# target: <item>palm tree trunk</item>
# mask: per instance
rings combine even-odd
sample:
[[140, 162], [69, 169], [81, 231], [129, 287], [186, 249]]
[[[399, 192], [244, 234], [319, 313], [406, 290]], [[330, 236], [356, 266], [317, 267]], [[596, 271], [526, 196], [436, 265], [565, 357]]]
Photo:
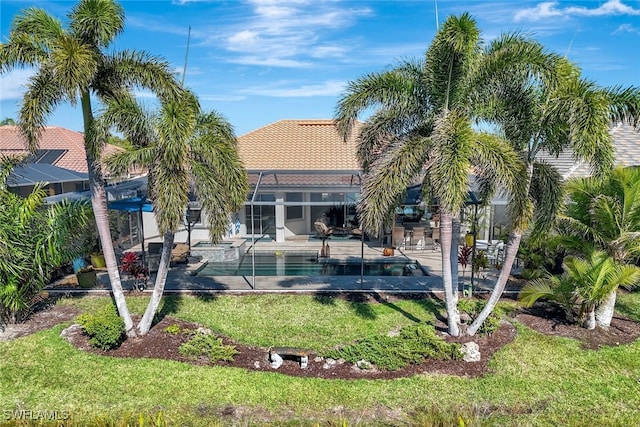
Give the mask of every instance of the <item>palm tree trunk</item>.
[[459, 217], [452, 217], [452, 230], [451, 247], [450, 256], [451, 264], [452, 288], [454, 296], [455, 303], [457, 307], [459, 296], [459, 281], [458, 272], [459, 268], [458, 261], [458, 247], [460, 231], [461, 225]]
[[88, 168], [88, 176], [91, 200], [93, 210], [109, 277], [113, 296], [118, 312], [124, 321], [126, 333], [130, 337], [135, 336], [135, 329], [125, 300], [109, 225], [106, 191], [103, 182], [100, 167], [96, 160], [96, 149], [100, 144], [95, 140], [95, 134], [93, 130], [93, 118], [89, 93], [85, 91], [82, 95], [82, 106], [84, 122], [86, 159]]
[[[522, 232], [514, 230], [510, 234], [506, 245], [504, 262], [500, 273], [492, 291], [489, 299], [481, 312], [466, 331], [467, 335], [473, 336], [478, 330], [483, 323], [494, 310], [504, 291], [506, 284], [511, 273], [512, 267], [517, 255], [522, 237]], [[528, 195], [533, 176], [533, 162], [527, 163], [527, 183], [523, 194]]]
[[175, 236], [174, 232], [166, 232], [164, 235], [162, 252], [157, 274], [151, 299], [144, 314], [144, 315], [137, 328], [140, 335], [144, 335], [150, 330], [155, 315], [164, 292], [171, 256], [171, 252], [173, 245]]
[[518, 251], [520, 242], [523, 234], [514, 231], [509, 234], [509, 238], [506, 246], [504, 263], [499, 276], [489, 299], [480, 313], [469, 327], [467, 330], [467, 335], [473, 336], [478, 330], [483, 323], [492, 312], [500, 299], [505, 288], [514, 262]]
[[583, 324], [583, 327], [589, 330], [591, 330], [595, 329], [596, 325], [595, 314], [595, 307], [591, 306], [588, 310]]
[[600, 303], [595, 312], [595, 318], [597, 325], [601, 327], [606, 328], [610, 327], [614, 312], [617, 295], [617, 289], [609, 294], [605, 300]]
[[452, 218], [452, 214], [441, 208], [440, 217], [440, 236], [441, 248], [442, 270], [442, 278], [443, 282], [445, 303], [447, 312], [448, 322], [448, 333], [452, 336], [459, 336], [460, 332], [459, 328], [460, 322], [460, 317], [457, 305], [458, 297], [457, 288], [454, 293], [453, 285], [451, 252], [452, 250], [452, 233], [453, 229]]

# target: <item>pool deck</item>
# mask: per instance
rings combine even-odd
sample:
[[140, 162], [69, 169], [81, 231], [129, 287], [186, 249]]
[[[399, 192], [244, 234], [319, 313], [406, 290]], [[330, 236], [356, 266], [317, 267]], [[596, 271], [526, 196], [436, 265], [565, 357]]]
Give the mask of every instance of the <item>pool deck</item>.
[[[390, 260], [413, 260], [418, 262], [429, 275], [423, 276], [334, 276], [320, 276], [314, 277], [302, 276], [274, 277], [258, 276], [226, 276], [206, 277], [194, 275], [203, 263], [177, 265], [170, 268], [165, 289], [165, 293], [221, 293], [287, 292], [294, 293], [345, 292], [429, 293], [442, 293], [441, 253], [438, 248], [395, 250], [394, 257], [386, 257]], [[383, 259], [383, 245], [375, 241], [362, 244], [359, 240], [353, 239], [339, 240], [327, 240], [331, 249], [331, 258], [340, 260], [349, 259], [359, 259], [363, 253], [365, 259]], [[104, 270], [98, 273], [98, 284], [92, 289], [81, 289], [75, 284], [73, 275], [54, 282], [45, 289], [51, 292], [78, 293], [105, 293], [110, 291], [108, 276]], [[260, 242], [256, 244], [256, 251], [271, 251], [322, 250], [322, 239], [298, 238], [284, 243], [268, 242]], [[491, 269], [474, 278], [474, 292], [490, 292], [499, 271]], [[518, 292], [518, 285], [509, 281], [506, 292]], [[123, 287], [128, 290], [132, 289], [132, 282], [123, 275]], [[152, 275], [144, 293], [150, 293], [153, 287], [154, 274]], [[469, 283], [469, 267], [464, 278]]]

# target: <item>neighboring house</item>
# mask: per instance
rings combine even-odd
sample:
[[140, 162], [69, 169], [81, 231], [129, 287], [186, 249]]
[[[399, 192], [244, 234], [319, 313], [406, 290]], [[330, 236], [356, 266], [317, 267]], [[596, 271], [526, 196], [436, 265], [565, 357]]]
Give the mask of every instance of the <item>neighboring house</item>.
[[[611, 128], [611, 134], [613, 138], [615, 158], [615, 166], [640, 166], [640, 132], [631, 126], [619, 124]], [[555, 167], [564, 180], [572, 178], [590, 176], [591, 172], [588, 164], [582, 161], [577, 161], [574, 157], [572, 151], [565, 151], [557, 156], [546, 153], [540, 153], [535, 159], [549, 164]], [[489, 220], [492, 225], [491, 230], [496, 239], [500, 231], [504, 231], [508, 222], [506, 211], [507, 199], [498, 197], [492, 201], [492, 207]]]
[[[619, 124], [611, 129], [611, 134], [613, 138], [615, 154], [615, 166], [640, 166], [640, 131], [635, 129], [632, 126]], [[537, 159], [555, 166], [564, 179], [590, 176], [591, 172], [588, 164], [584, 162], [574, 160], [572, 152], [566, 152], [557, 157], [546, 153], [539, 155]]]
[[[35, 182], [47, 182], [49, 195], [51, 196], [59, 194], [84, 190], [88, 188], [87, 166], [83, 134], [60, 127], [45, 127], [41, 136], [38, 151], [30, 156], [26, 148], [26, 142], [20, 133], [19, 126], [6, 125], [8, 126], [0, 126], [0, 155], [9, 156], [29, 156], [25, 165], [15, 170], [9, 184], [16, 192], [27, 195]], [[109, 154], [121, 150], [119, 147], [107, 144], [104, 153]]]

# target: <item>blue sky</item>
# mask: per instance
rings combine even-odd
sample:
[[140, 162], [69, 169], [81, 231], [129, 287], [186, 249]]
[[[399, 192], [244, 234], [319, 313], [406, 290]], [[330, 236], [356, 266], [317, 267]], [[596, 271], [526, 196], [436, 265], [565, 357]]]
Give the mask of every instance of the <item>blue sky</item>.
[[[337, 101], [347, 82], [372, 71], [381, 71], [403, 59], [421, 57], [435, 35], [437, 19], [441, 24], [449, 15], [468, 12], [476, 19], [484, 40], [489, 41], [504, 32], [522, 31], [536, 38], [550, 50], [565, 55], [581, 67], [585, 76], [603, 86], [640, 85], [640, 0], [576, 1], [416, 1], [262, 0], [200, 0], [122, 1], [127, 19], [125, 31], [112, 46], [116, 49], [139, 49], [166, 58], [179, 74], [183, 71], [189, 26], [192, 30], [185, 84], [197, 93], [204, 109], [219, 111], [230, 121], [239, 135], [281, 119], [332, 118]], [[6, 40], [13, 17], [20, 10], [34, 5], [63, 20], [75, 2], [67, 1], [1, 1], [1, 41]], [[0, 77], [0, 118], [17, 117], [23, 86], [31, 71], [17, 69]], [[49, 117], [48, 124], [82, 130], [81, 112], [67, 105], [62, 105]], [[153, 105], [148, 93], [139, 92], [140, 100]]]

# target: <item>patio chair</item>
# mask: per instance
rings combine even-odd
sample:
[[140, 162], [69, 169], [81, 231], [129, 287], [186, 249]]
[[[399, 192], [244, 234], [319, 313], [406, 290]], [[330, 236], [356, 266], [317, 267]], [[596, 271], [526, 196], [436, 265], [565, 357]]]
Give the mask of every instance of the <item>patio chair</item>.
[[425, 249], [425, 228], [423, 227], [414, 227], [412, 230], [411, 237], [412, 241], [411, 243], [413, 244], [413, 241], [415, 241], [415, 245], [413, 245], [416, 250], [421, 250]]
[[326, 225], [323, 221], [317, 221], [313, 223], [317, 234], [316, 237], [319, 237], [323, 239], [323, 240], [329, 238], [333, 233], [333, 228]]
[[392, 229], [392, 243], [394, 247], [400, 249], [400, 248], [404, 248], [406, 247], [405, 238], [405, 228], [402, 226], [394, 226]]
[[439, 244], [440, 236], [439, 237], [440, 232], [439, 228], [436, 227], [432, 229], [432, 235], [431, 237], [434, 251], [438, 248]]

